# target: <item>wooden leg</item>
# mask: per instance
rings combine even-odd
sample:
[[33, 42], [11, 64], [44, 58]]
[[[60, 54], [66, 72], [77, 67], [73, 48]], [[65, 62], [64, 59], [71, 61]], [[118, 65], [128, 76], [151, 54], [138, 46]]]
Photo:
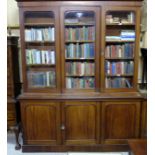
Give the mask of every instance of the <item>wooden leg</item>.
[[17, 125], [9, 128], [14, 131], [15, 135], [16, 143], [15, 149], [18, 150], [22, 149], [21, 148], [21, 146], [19, 142], [19, 137], [20, 129], [20, 125]]

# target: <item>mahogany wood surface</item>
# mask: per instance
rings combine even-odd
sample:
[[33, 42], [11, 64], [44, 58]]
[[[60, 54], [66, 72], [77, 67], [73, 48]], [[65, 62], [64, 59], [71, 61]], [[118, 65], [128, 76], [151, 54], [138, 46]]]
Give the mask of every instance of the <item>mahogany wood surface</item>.
[[131, 153], [132, 151], [134, 155], [147, 155], [147, 140], [145, 139], [135, 139], [133, 140], [128, 140], [128, 143], [130, 147], [131, 151]]

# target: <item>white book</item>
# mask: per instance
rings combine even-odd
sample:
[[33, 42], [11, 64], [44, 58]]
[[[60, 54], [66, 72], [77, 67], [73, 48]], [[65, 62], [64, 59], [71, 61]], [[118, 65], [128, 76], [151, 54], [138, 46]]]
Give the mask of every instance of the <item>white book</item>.
[[83, 63], [81, 63], [81, 75], [84, 75], [85, 73], [85, 64]]
[[121, 58], [122, 56], [122, 47], [120, 46], [118, 46], [118, 57]]
[[52, 41], [55, 41], [55, 28], [52, 28]]
[[42, 29], [37, 29], [36, 32], [37, 35], [35, 39], [37, 41], [42, 41], [43, 40], [42, 37]]
[[37, 50], [35, 51], [36, 57], [36, 64], [41, 64], [41, 55], [39, 50]]
[[45, 64], [45, 51], [43, 49], [41, 52], [41, 60], [42, 64]]
[[55, 51], [52, 51], [50, 52], [51, 56], [51, 63], [54, 64], [55, 64]]
[[50, 86], [50, 77], [49, 79], [50, 75], [50, 72], [46, 72], [46, 86]]
[[125, 72], [125, 66], [124, 62], [121, 62], [121, 74], [124, 74]]
[[31, 30], [27, 29], [25, 31], [25, 41], [31, 41]]

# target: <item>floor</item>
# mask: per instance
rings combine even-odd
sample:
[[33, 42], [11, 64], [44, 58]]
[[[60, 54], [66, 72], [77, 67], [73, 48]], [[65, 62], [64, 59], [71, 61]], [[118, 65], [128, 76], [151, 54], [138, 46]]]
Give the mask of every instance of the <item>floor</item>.
[[[22, 151], [20, 150], [15, 150], [15, 137], [13, 133], [9, 131], [8, 130], [7, 139], [7, 155], [130, 155], [126, 152], [120, 152], [116, 153], [114, 152], [108, 153], [110, 152], [106, 153], [107, 152], [103, 153], [89, 153], [83, 152], [85, 153], [74, 153], [70, 152], [66, 153], [22, 153]], [[22, 141], [21, 134], [19, 138], [20, 143], [21, 145]]]

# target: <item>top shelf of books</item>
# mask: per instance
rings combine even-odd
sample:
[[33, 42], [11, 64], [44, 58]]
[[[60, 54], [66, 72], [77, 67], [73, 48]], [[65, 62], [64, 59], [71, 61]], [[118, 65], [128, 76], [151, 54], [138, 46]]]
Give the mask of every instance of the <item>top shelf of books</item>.
[[128, 26], [133, 25], [134, 27], [135, 23], [135, 13], [131, 11], [108, 11], [106, 15], [106, 25], [111, 26], [109, 25], [114, 25], [123, 26], [121, 25]]

